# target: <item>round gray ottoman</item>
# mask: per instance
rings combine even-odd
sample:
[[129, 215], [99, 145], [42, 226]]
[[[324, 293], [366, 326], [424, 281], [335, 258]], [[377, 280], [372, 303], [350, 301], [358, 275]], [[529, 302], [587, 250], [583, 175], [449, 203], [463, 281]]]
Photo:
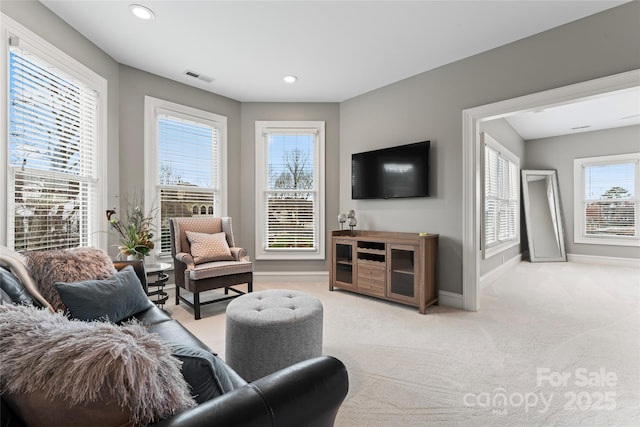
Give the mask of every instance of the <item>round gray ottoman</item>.
[[245, 294], [233, 300], [226, 308], [226, 340], [225, 361], [242, 377], [249, 382], [301, 361], [322, 355], [322, 342], [323, 308], [319, 299], [300, 291], [280, 290], [268, 290]]

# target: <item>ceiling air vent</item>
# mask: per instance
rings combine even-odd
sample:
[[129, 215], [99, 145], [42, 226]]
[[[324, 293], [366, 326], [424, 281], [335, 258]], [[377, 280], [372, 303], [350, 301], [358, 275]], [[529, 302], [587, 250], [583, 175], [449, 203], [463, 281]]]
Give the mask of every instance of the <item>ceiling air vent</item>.
[[215, 79], [210, 77], [191, 70], [187, 70], [183, 73], [186, 75], [203, 81], [209, 83], [211, 83]]

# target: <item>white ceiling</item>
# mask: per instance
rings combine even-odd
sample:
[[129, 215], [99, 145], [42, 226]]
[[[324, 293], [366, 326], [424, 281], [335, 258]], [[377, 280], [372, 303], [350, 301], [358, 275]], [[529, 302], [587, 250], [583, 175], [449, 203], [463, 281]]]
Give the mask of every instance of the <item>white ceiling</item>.
[[[484, 1], [185, 1], [113, 0], [109, 1], [41, 0], [43, 4], [98, 46], [118, 62], [244, 102], [255, 101], [339, 102], [406, 78], [619, 5], [626, 2], [609, 0]], [[143, 21], [133, 16], [129, 8], [130, 3], [139, 3], [151, 8], [157, 17], [153, 20]], [[216, 79], [208, 83], [183, 75], [187, 69]], [[287, 74], [299, 76], [299, 82], [287, 85], [282, 79]]]
[[640, 87], [614, 92], [608, 94], [575, 101], [571, 103], [555, 106], [551, 106], [533, 111], [519, 113], [505, 118], [509, 123], [524, 140], [530, 140], [562, 135], [635, 125], [640, 125]]
[[[400, 80], [619, 5], [627, 1], [559, 0], [537, 1], [328, 1], [241, 1], [111, 0], [107, 1], [41, 0], [43, 4], [119, 62], [155, 74], [244, 102], [339, 102]], [[526, 140], [615, 127], [640, 124], [640, 91], [637, 89], [531, 112], [522, 112], [507, 118], [512, 127]], [[156, 19], [144, 22], [133, 16], [129, 8], [132, 3], [144, 4], [155, 12]], [[209, 83], [184, 75], [186, 69], [215, 79]], [[300, 78], [295, 84], [283, 83], [283, 77], [289, 73]]]

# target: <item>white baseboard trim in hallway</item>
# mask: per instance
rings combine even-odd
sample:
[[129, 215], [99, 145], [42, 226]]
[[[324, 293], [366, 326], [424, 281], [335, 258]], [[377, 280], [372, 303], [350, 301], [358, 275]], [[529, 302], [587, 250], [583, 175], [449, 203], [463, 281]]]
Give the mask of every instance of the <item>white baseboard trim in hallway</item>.
[[518, 254], [494, 269], [486, 273], [480, 277], [479, 287], [481, 289], [487, 286], [492, 283], [496, 280], [506, 272], [517, 265], [522, 259], [522, 254]]
[[614, 266], [636, 268], [640, 268], [640, 259], [614, 257], [598, 256], [575, 254], [568, 254], [568, 261], [575, 262], [594, 264], [601, 264]]

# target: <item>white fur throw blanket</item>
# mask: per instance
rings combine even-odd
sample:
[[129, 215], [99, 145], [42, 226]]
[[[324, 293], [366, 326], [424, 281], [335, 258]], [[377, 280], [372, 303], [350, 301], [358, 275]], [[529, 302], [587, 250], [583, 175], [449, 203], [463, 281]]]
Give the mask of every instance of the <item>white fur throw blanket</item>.
[[61, 313], [56, 313], [32, 307], [0, 305], [0, 376], [3, 381], [3, 393], [14, 394], [44, 393], [47, 399], [62, 400], [71, 407], [95, 403], [104, 399], [130, 411], [133, 425], [143, 425], [160, 420], [195, 405], [180, 371], [181, 362], [172, 356], [169, 346], [156, 335], [148, 332], [139, 324], [130, 324], [119, 326], [104, 322], [86, 322], [70, 320]]

